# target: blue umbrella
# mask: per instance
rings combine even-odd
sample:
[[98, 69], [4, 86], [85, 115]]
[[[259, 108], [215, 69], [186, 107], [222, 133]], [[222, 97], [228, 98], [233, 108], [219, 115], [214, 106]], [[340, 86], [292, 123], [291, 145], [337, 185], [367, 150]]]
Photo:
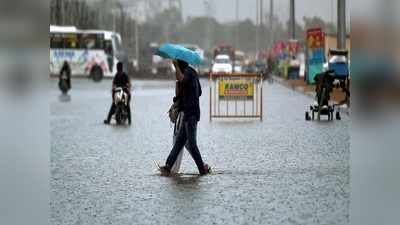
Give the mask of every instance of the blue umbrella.
[[180, 45], [174, 44], [166, 43], [161, 45], [155, 54], [164, 58], [173, 59], [178, 59], [186, 62], [192, 65], [197, 65], [202, 64], [202, 60], [198, 53], [189, 49], [186, 48]]

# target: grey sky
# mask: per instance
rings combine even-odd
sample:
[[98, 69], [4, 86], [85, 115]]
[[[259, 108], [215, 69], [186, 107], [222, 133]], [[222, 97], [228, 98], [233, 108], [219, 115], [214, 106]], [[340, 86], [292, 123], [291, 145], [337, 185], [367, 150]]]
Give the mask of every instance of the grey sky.
[[[332, 21], [336, 23], [336, 14], [337, 0], [295, 0], [296, 8], [296, 17], [297, 21], [302, 23], [303, 16], [317, 16], [321, 17], [326, 21]], [[235, 18], [235, 4], [236, 0], [208, 0], [212, 3], [214, 10], [214, 17], [221, 22], [233, 21]], [[183, 14], [184, 18], [191, 16], [198, 16], [205, 15], [205, 9], [204, 4], [205, 0], [182, 0], [183, 8]], [[256, 15], [256, 0], [239, 0], [239, 18], [242, 19], [249, 18], [255, 21]], [[275, 13], [281, 21], [285, 22], [288, 20], [289, 10], [289, 0], [274, 0], [274, 5]], [[264, 12], [268, 14], [269, 8], [270, 0], [264, 0]], [[352, 0], [352, 4], [359, 1], [361, 9], [363, 0]], [[349, 21], [350, 17], [349, 13], [347, 13], [347, 21]], [[348, 0], [347, 2], [347, 9], [350, 8]]]

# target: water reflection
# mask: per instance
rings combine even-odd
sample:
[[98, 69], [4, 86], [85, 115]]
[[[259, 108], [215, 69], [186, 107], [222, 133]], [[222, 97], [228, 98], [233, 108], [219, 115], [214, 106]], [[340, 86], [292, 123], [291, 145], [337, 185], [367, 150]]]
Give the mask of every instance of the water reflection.
[[71, 100], [71, 96], [68, 94], [60, 94], [59, 97], [59, 101], [62, 102], [70, 102]]

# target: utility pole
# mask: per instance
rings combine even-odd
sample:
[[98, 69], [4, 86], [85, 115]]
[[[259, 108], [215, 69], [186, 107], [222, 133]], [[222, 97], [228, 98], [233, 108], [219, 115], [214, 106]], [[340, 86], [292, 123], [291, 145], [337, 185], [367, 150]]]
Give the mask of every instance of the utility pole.
[[64, 2], [65, 1], [61, 0], [61, 8], [60, 6], [61, 10], [60, 8], [61, 16], [61, 23], [59, 24], [64, 25], [65, 25], [64, 22]]
[[257, 59], [257, 55], [259, 47], [259, 0], [256, 0], [256, 24], [255, 22], [256, 28], [256, 36], [255, 34], [256, 38], [256, 57]]
[[337, 0], [338, 4], [337, 26], [337, 45], [338, 49], [346, 49], [346, 1], [344, 0]]
[[264, 31], [263, 33], [264, 29], [263, 20], [264, 16], [263, 9], [263, 0], [260, 0], [260, 22], [261, 36], [260, 34], [261, 38], [261, 43], [260, 41], [261, 46], [260, 44], [261, 50], [264, 46], [264, 41], [265, 43], [264, 36]]
[[262, 27], [263, 23], [263, 19], [264, 15], [263, 14], [263, 0], [260, 0], [260, 24]]
[[295, 2], [294, 0], [290, 0], [290, 11], [289, 28], [289, 39], [294, 39], [296, 38], [295, 31]]
[[333, 25], [334, 22], [334, 18], [333, 20], [334, 15], [333, 17], [334, 13], [334, 0], [330, 0], [331, 2], [330, 16], [331, 18], [330, 17], [330, 21]]
[[235, 21], [236, 19], [235, 34], [235, 49], [238, 49], [239, 42], [238, 38], [239, 34], [239, 0], [236, 0], [236, 16]]
[[274, 5], [273, 0], [270, 0], [270, 12], [269, 16], [270, 28], [270, 42], [269, 46], [271, 49], [274, 43], [274, 26], [273, 22], [274, 18]]

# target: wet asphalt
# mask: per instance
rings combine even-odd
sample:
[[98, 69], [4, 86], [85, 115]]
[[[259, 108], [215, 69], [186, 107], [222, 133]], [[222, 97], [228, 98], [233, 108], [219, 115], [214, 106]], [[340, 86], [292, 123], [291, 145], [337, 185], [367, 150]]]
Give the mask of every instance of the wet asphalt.
[[349, 132], [350, 118], [343, 113], [341, 121], [305, 122], [304, 112], [313, 100], [278, 84], [264, 83], [264, 118], [262, 122], [258, 120], [216, 120], [210, 123], [208, 117], [208, 80], [202, 80], [203, 92], [201, 99], [202, 118], [198, 126], [198, 145], [205, 161], [211, 165], [213, 174], [205, 176], [196, 176], [197, 170], [189, 154], [185, 152], [181, 171], [186, 174], [172, 177], [160, 176], [154, 162], [164, 162], [172, 146], [172, 126], [166, 114], [172, 100], [174, 81], [145, 81], [133, 80], [132, 113], [132, 126], [103, 125], [103, 121], [111, 104], [110, 88], [111, 79], [97, 83], [84, 79], [72, 79], [73, 88], [67, 96], [60, 96], [56, 80], [52, 80], [51, 103], [50, 109], [51, 113], [51, 223], [60, 225], [143, 224], [200, 225], [209, 224], [275, 224], [340, 225], [349, 223], [349, 204], [350, 194], [349, 175], [350, 139]]

